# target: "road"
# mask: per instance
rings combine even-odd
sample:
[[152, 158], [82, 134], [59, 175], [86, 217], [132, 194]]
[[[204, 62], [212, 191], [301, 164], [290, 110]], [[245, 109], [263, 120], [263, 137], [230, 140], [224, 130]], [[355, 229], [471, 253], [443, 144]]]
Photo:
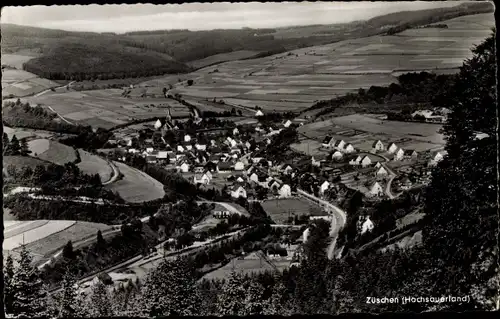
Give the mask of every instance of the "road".
[[57, 86], [59, 87], [54, 87], [50, 89], [48, 89], [34, 95], [34, 97], [38, 97], [53, 90], [59, 89], [60, 88], [67, 87], [67, 86], [71, 87], [72, 84], [76, 82], [77, 81], [71, 81], [71, 82], [65, 85]]
[[394, 199], [400, 196], [403, 192], [401, 192], [398, 194], [394, 195], [391, 190], [393, 181], [397, 176], [397, 175], [392, 169], [387, 166], [383, 166], [387, 169], [388, 172], [391, 176], [386, 186], [385, 192], [389, 199]]
[[102, 183], [103, 186], [108, 185], [115, 182], [118, 178], [120, 173], [118, 169], [115, 164], [111, 161], [105, 159], [109, 166], [112, 168], [113, 172], [112, 176], [111, 177], [108, 181]]

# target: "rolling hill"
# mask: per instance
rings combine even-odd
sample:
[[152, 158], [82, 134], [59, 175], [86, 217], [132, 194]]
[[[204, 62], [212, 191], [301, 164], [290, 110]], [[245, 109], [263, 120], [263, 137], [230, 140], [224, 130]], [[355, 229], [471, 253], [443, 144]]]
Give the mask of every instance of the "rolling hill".
[[2, 42], [2, 53], [37, 56], [23, 64], [24, 70], [52, 80], [76, 80], [122, 78], [187, 72], [191, 70], [185, 63], [203, 59], [218, 54], [244, 50], [259, 52], [256, 57], [270, 55], [300, 48], [387, 33], [389, 29], [395, 32], [465, 15], [492, 12], [495, 8], [487, 2], [461, 4], [454, 7], [417, 11], [380, 16], [366, 21], [344, 24], [256, 30], [247, 28], [236, 30], [191, 31], [187, 30], [136, 32], [119, 35], [106, 33], [76, 32], [36, 28], [9, 24], [1, 24]]

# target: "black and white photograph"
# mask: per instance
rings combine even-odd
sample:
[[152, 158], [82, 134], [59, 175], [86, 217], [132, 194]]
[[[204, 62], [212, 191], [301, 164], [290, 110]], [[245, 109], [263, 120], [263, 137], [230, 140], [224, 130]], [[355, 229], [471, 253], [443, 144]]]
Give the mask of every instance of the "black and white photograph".
[[497, 78], [495, 7], [493, 1], [321, 1], [313, 2], [199, 2], [160, 4], [17, 5], [1, 7], [3, 255], [3, 309], [6, 318], [64, 318], [202, 316], [268, 316], [456, 312], [490, 312], [500, 310], [499, 206]]

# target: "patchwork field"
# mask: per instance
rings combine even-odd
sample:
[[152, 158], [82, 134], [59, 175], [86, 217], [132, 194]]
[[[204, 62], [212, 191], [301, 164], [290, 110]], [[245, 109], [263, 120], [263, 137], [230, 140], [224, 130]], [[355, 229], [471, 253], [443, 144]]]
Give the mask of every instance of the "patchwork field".
[[444, 136], [438, 132], [443, 126], [436, 124], [409, 122], [402, 122], [382, 120], [363, 114], [354, 114], [340, 117], [335, 117], [325, 121], [311, 123], [304, 125], [299, 128], [299, 132], [312, 139], [302, 140], [300, 144], [294, 144], [293, 146], [297, 151], [307, 152], [307, 146], [309, 142], [312, 146], [308, 147], [312, 155], [316, 154], [320, 152], [319, 147], [322, 140], [327, 136], [331, 136], [338, 140], [342, 139], [347, 143], [352, 143], [356, 149], [367, 152], [371, 151], [373, 141], [380, 140], [387, 146], [390, 142], [395, 142], [400, 147], [404, 149], [413, 149], [419, 152], [441, 149], [445, 143]]
[[165, 194], [163, 187], [161, 183], [145, 173], [140, 171], [125, 164], [117, 162], [114, 162], [121, 174], [123, 174], [123, 178], [105, 187], [111, 190], [119, 193], [122, 198], [126, 201], [135, 203], [154, 200], [157, 199], [162, 198]]
[[[403, 73], [415, 71], [431, 71], [441, 73], [450, 73], [457, 72], [463, 61], [471, 56], [470, 48], [489, 36], [494, 25], [494, 14], [477, 14], [439, 22], [448, 25], [448, 29], [430, 28], [414, 29], [390, 36], [373, 36], [295, 50], [290, 52], [257, 59], [234, 61], [204, 68], [190, 74], [186, 77], [194, 80], [193, 86], [177, 86], [171, 92], [194, 98], [210, 98], [223, 99], [227, 102], [248, 107], [260, 106], [265, 110], [299, 110], [309, 107], [314, 101], [327, 99], [373, 85], [387, 85], [395, 81], [397, 76]], [[163, 87], [169, 84], [175, 84], [177, 79], [170, 76], [163, 79], [157, 79], [141, 84]]]
[[81, 162], [77, 164], [81, 171], [86, 174], [99, 174], [102, 182], [110, 181], [113, 171], [111, 167], [106, 160], [98, 156], [85, 151], [78, 148], [78, 152], [80, 156]]
[[287, 198], [285, 199], [276, 199], [263, 201], [261, 204], [266, 213], [271, 217], [271, 219], [277, 223], [283, 223], [287, 221], [288, 217], [292, 217], [295, 215], [299, 216], [304, 215], [319, 216], [326, 215], [322, 208], [317, 205], [315, 205], [306, 200], [302, 198]]
[[[77, 222], [73, 221], [51, 221], [41, 224], [40, 221], [29, 222], [29, 227], [25, 228], [24, 223], [20, 223], [9, 226], [4, 224], [4, 234], [13, 234], [9, 236], [4, 235], [3, 250], [13, 250], [19, 247], [23, 244], [29, 244], [61, 231], [72, 226]], [[15, 230], [23, 227], [23, 232], [18, 234]]]
[[34, 157], [28, 156], [6, 156], [4, 157], [3, 158], [3, 164], [4, 168], [8, 167], [9, 165], [13, 165], [18, 168], [25, 167], [29, 167], [33, 169], [38, 165], [42, 165], [47, 166], [45, 165], [51, 164], [50, 163]]
[[45, 161], [51, 162], [55, 164], [62, 165], [69, 162], [73, 162], [77, 160], [76, 150], [66, 145], [53, 141], [45, 139], [36, 139], [28, 142], [29, 149], [32, 151], [31, 155]]
[[24, 63], [34, 58], [33, 56], [14, 54], [3, 54], [2, 52], [1, 59], [1, 64], [4, 65], [21, 70], [22, 70], [23, 63]]
[[26, 98], [25, 100], [31, 104], [38, 104], [50, 106], [58, 113], [72, 122], [84, 125], [90, 125], [107, 129], [137, 119], [144, 119], [165, 116], [167, 112], [167, 106], [171, 106], [171, 110], [172, 116], [189, 116], [189, 110], [184, 106], [174, 100], [162, 98], [153, 98], [134, 96], [129, 98], [122, 96], [123, 89], [106, 89], [104, 90], [98, 90], [77, 92], [71, 91], [60, 93], [55, 93], [51, 92], [37, 97]]
[[194, 68], [200, 68], [219, 63], [237, 60], [243, 59], [250, 58], [254, 56], [258, 53], [260, 53], [256, 51], [241, 50], [232, 52], [213, 55], [203, 59], [193, 61], [188, 63], [188, 65]]

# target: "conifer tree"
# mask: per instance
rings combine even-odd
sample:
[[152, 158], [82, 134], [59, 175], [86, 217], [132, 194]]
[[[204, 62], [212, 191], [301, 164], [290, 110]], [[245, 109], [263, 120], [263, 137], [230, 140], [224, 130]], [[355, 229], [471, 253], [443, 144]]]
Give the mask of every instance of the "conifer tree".
[[286, 312], [286, 303], [287, 301], [285, 297], [286, 292], [286, 288], [281, 277], [277, 274], [275, 274], [274, 283], [271, 294], [270, 298], [266, 301], [263, 314], [268, 315], [279, 315], [284, 316], [289, 314], [284, 312]]
[[92, 316], [97, 317], [108, 317], [113, 315], [111, 302], [110, 298], [109, 293], [105, 285], [99, 280], [92, 288], [90, 297], [89, 310]]
[[19, 155], [21, 150], [20, 142], [19, 141], [16, 136], [14, 134], [9, 144], [9, 151], [10, 155]]
[[255, 315], [262, 314], [264, 309], [264, 305], [263, 298], [264, 287], [257, 281], [255, 277], [254, 277], [249, 280], [246, 295], [244, 302], [244, 307], [242, 315], [248, 316], [249, 315]]
[[63, 257], [69, 259], [73, 259], [74, 257], [74, 252], [71, 240], [67, 242], [67, 244], [63, 247], [63, 251], [62, 253]]
[[7, 133], [4, 132], [3, 135], [2, 144], [3, 150], [3, 154], [5, 155], [9, 155], [8, 150], [10, 141], [9, 140]]
[[184, 316], [195, 315], [199, 312], [200, 298], [196, 283], [196, 279], [195, 272], [190, 263], [185, 258], [181, 258], [174, 261], [165, 261], [147, 276], [142, 288], [142, 297], [146, 305], [145, 309], [148, 316]]
[[222, 290], [219, 294], [217, 300], [217, 309], [218, 315], [225, 316], [235, 316], [239, 315], [244, 314], [245, 305], [244, 304], [246, 293], [245, 289], [243, 286], [244, 282], [241, 274], [237, 272], [233, 269], [231, 272], [229, 277], [226, 281], [222, 287]]
[[13, 305], [13, 313], [20, 318], [33, 318], [46, 315], [47, 308], [46, 303], [46, 292], [45, 290], [37, 268], [32, 266], [32, 258], [25, 245], [22, 245], [18, 262], [18, 266], [15, 272], [13, 279], [14, 298]]
[[68, 269], [65, 274], [63, 278], [63, 284], [62, 282], [63, 291], [62, 296], [60, 302], [60, 308], [59, 312], [61, 317], [72, 317], [77, 315], [77, 299], [76, 282], [74, 277], [71, 273], [69, 269]]
[[4, 301], [5, 313], [11, 314], [13, 309], [14, 293], [15, 291], [13, 285], [13, 280], [15, 272], [14, 266], [13, 259], [11, 254], [9, 254], [6, 260], [6, 264], [4, 270]]
[[20, 140], [20, 155], [25, 156], [26, 156], [31, 153], [31, 150], [30, 150], [27, 142], [25, 138]]

